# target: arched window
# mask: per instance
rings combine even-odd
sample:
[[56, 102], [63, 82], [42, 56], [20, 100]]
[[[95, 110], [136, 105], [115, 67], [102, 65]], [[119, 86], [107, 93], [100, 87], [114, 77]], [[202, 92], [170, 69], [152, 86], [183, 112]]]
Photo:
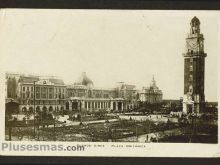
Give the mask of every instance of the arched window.
[[36, 108], [36, 112], [39, 113], [40, 111], [40, 107], [38, 105]]
[[57, 105], [55, 108], [56, 111], [59, 111], [59, 107]]
[[29, 109], [29, 113], [33, 113], [33, 107], [30, 107]]
[[27, 112], [27, 108], [25, 107], [23, 107], [22, 110], [22, 112], [26, 113]]
[[47, 111], [47, 107], [45, 105], [43, 108], [44, 113], [45, 112]]
[[69, 110], [69, 102], [66, 102], [66, 110]]
[[52, 112], [53, 111], [53, 107], [51, 105], [49, 108], [49, 112]]

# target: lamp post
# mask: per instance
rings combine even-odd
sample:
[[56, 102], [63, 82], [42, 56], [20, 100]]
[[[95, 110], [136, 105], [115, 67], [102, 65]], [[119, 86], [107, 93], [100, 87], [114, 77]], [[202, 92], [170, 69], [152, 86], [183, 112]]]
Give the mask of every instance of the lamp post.
[[56, 140], [55, 129], [56, 119], [57, 107], [58, 109], [57, 102], [58, 98], [55, 98], [56, 101], [55, 102], [56, 107], [55, 105], [54, 119], [54, 140]]
[[138, 126], [136, 124], [136, 138], [138, 142], [138, 127], [137, 129]]
[[139, 124], [136, 124], [136, 120], [135, 119], [136, 132], [136, 139], [138, 143], [138, 127], [139, 127], [143, 126]]
[[33, 100], [34, 108], [34, 140], [35, 138], [35, 83], [36, 81], [33, 82], [34, 87], [33, 91], [34, 89], [34, 96]]

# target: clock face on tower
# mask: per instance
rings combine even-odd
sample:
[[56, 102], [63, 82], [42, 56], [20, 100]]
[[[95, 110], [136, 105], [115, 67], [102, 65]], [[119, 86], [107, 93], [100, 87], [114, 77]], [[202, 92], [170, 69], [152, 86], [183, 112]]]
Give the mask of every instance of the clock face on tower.
[[193, 39], [191, 38], [187, 40], [186, 43], [186, 48], [188, 52], [196, 52], [198, 49], [199, 43], [198, 45], [197, 39]]
[[187, 49], [191, 51], [192, 50], [196, 50], [197, 48], [197, 42], [194, 40], [188, 40], [187, 43]]
[[189, 47], [191, 50], [195, 50], [197, 46], [198, 45], [194, 42], [189, 42]]

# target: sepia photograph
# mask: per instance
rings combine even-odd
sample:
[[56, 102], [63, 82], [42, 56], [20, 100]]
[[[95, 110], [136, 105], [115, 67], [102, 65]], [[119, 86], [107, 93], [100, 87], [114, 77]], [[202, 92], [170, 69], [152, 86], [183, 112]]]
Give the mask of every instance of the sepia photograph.
[[[1, 79], [4, 95], [1, 106], [3, 113], [1, 124], [4, 128], [2, 133], [5, 142], [39, 142], [43, 143], [50, 142], [56, 143], [63, 142], [88, 142], [92, 144], [96, 142], [113, 144], [118, 145], [122, 143], [149, 145], [153, 143], [158, 144], [218, 144], [218, 70], [220, 12], [214, 11], [185, 11], [111, 10], [82, 10], [40, 9], [36, 10], [30, 9], [1, 9], [0, 14], [0, 55]], [[7, 147], [8, 143], [2, 146], [2, 150]]]

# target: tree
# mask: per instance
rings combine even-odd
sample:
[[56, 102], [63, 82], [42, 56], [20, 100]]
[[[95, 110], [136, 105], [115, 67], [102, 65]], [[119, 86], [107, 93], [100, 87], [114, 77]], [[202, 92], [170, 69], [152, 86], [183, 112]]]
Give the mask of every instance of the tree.
[[107, 111], [103, 109], [104, 110], [100, 110], [95, 113], [95, 117], [96, 116], [100, 119], [104, 119], [107, 113]]
[[16, 98], [17, 96], [16, 92], [17, 88], [17, 83], [15, 78], [13, 77], [14, 78], [9, 78], [7, 81], [7, 94], [8, 98]]
[[177, 103], [171, 103], [170, 107], [171, 111], [172, 111], [176, 112], [177, 109], [176, 106], [177, 108], [176, 104]]

